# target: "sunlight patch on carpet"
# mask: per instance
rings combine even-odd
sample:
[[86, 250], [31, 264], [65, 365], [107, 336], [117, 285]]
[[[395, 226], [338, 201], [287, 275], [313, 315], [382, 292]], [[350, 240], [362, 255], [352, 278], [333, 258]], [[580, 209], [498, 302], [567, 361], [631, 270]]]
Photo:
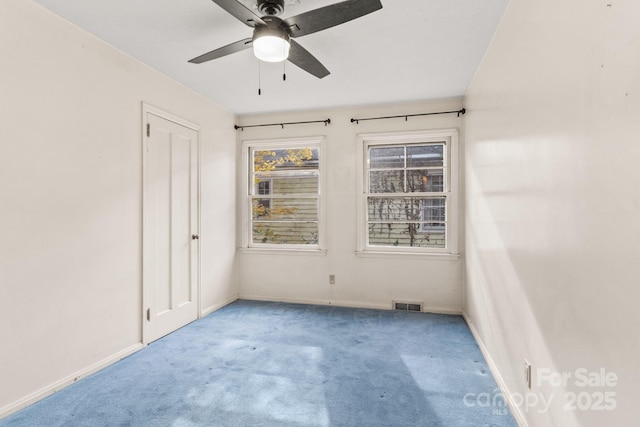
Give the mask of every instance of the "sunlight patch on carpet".
[[320, 367], [323, 357], [322, 350], [317, 347], [286, 345], [273, 345], [265, 346], [256, 341], [227, 340], [218, 347], [221, 352], [233, 352], [235, 357], [232, 364], [226, 364], [219, 369], [227, 371], [219, 376], [212, 372], [214, 379], [202, 388], [194, 387], [187, 393], [187, 401], [191, 404], [217, 411], [242, 414], [248, 413], [257, 417], [310, 426], [326, 427], [330, 424], [322, 384], [327, 381]]

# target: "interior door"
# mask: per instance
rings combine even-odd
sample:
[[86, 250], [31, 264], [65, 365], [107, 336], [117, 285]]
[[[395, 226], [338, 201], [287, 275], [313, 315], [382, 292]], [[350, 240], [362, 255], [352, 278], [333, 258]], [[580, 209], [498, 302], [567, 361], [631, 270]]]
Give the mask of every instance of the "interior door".
[[198, 271], [199, 247], [198, 224], [198, 130], [155, 113], [145, 111], [145, 162], [143, 248], [143, 291], [144, 317], [143, 340], [147, 343], [157, 339], [198, 318]]

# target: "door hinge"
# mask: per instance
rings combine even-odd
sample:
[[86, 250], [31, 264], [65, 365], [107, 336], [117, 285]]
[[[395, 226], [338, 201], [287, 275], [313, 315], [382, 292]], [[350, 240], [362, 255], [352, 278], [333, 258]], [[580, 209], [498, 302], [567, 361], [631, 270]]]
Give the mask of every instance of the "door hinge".
[[147, 137], [150, 137], [150, 123], [147, 123], [146, 130]]
[[150, 321], [151, 319], [151, 310], [152, 309], [148, 308], [146, 313], [147, 321]]

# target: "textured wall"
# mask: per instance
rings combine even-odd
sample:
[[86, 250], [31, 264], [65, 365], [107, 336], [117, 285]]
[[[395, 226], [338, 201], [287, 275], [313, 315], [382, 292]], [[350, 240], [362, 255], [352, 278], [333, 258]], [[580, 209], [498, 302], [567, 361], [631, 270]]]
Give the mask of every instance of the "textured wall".
[[[638, 305], [640, 273], [640, 197], [638, 192], [640, 147], [640, 4], [636, 1], [538, 1], [512, 0], [491, 46], [467, 94], [466, 139], [466, 311], [510, 392], [517, 396], [552, 400], [547, 409], [541, 401], [519, 407], [531, 426], [632, 426], [640, 419], [638, 407], [640, 339], [635, 327], [640, 323]], [[601, 370], [618, 376], [617, 385], [582, 386], [580, 368], [600, 378]], [[525, 357], [533, 364], [533, 389], [525, 389], [522, 371]], [[550, 373], [569, 374], [564, 385], [549, 380]]]
[[141, 106], [143, 101], [200, 124], [202, 191], [202, 309], [224, 303], [238, 295], [234, 277], [235, 221], [235, 157], [233, 116], [196, 94], [28, 1], [8, 0], [0, 3], [0, 156], [0, 415], [14, 409], [16, 405], [47, 393], [53, 385], [71, 381], [80, 372], [137, 346], [141, 339], [142, 181]]

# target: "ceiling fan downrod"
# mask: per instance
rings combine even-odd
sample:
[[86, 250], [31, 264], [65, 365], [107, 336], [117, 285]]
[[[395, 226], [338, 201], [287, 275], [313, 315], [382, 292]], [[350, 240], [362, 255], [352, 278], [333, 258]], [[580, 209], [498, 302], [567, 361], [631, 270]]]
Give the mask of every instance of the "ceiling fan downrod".
[[284, 0], [258, 0], [258, 9], [263, 15], [268, 16], [275, 16], [279, 15], [283, 12], [284, 8]]

